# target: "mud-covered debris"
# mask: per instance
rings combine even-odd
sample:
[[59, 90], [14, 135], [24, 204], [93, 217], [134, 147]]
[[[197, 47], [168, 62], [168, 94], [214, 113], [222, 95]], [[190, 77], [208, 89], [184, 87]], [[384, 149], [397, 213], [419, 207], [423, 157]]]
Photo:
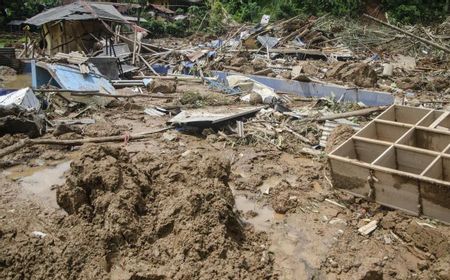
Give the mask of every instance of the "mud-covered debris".
[[149, 89], [149, 90], [154, 93], [172, 93], [176, 92], [177, 86], [177, 85], [176, 81], [166, 80], [154, 79], [151, 84], [150, 82]]
[[11, 68], [7, 66], [0, 66], [0, 80], [7, 80], [12, 79], [17, 75], [17, 71], [12, 68]]
[[374, 220], [359, 228], [358, 231], [361, 234], [365, 236], [370, 234], [371, 233], [376, 229], [378, 225], [378, 221], [376, 220]]
[[58, 124], [53, 132], [53, 135], [57, 137], [68, 133], [72, 133], [81, 134], [82, 132], [81, 128], [77, 127], [73, 125], [63, 124]]
[[355, 131], [351, 126], [347, 125], [338, 125], [331, 133], [328, 138], [325, 150], [326, 153], [330, 153], [340, 145], [343, 143], [352, 136], [355, 132]]
[[0, 106], [0, 136], [7, 134], [15, 134], [20, 133], [27, 134], [29, 137], [34, 138], [42, 135], [45, 131], [45, 124], [44, 115], [38, 113], [33, 111], [29, 111], [17, 105], [13, 104], [8, 106]]

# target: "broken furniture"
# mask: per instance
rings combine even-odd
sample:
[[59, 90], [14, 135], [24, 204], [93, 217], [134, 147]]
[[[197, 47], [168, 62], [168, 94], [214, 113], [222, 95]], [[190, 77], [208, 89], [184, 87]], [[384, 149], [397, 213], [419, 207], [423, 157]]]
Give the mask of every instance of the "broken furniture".
[[330, 154], [329, 159], [334, 186], [357, 196], [370, 199], [388, 207], [402, 210], [413, 215], [423, 215], [438, 219], [450, 224], [450, 112], [402, 106], [393, 105]]

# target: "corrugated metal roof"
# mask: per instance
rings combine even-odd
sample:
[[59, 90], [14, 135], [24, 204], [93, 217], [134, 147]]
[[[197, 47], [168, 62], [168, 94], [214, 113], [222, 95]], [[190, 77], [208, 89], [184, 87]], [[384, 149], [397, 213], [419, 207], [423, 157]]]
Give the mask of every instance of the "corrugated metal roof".
[[119, 12], [114, 6], [106, 4], [100, 3], [94, 3], [82, 1], [79, 1], [71, 4], [50, 9], [39, 14], [29, 19], [24, 23], [28, 24], [38, 26], [54, 21], [63, 20], [82, 20], [101, 19], [109, 21], [128, 22]]

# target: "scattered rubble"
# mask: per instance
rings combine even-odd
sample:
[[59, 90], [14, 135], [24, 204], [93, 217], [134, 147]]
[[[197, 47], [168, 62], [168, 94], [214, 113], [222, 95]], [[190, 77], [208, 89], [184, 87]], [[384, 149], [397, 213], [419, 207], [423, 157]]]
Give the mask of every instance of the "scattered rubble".
[[[372, 25], [324, 16], [305, 19], [297, 17], [275, 22], [265, 15], [258, 25], [231, 26], [221, 37], [195, 35], [189, 38], [148, 38], [148, 31], [134, 23], [139, 20], [122, 15], [113, 3], [77, 2], [45, 11], [25, 22], [40, 29], [41, 39], [27, 31], [27, 43], [16, 55], [34, 74], [31, 82], [16, 89], [0, 89], [0, 206], [0, 277], [4, 278], [125, 279], [407, 279], [447, 279], [450, 254], [447, 193], [450, 143], [448, 36], [444, 25], [432, 30], [417, 26], [400, 28], [367, 16], [376, 24]], [[59, 176], [66, 183], [54, 185], [40, 171], [59, 164], [68, 166]], [[152, 3], [150, 8], [155, 17], [176, 18], [178, 13]], [[13, 68], [0, 66], [0, 82], [21, 77]], [[23, 181], [30, 173], [38, 180], [31, 190], [44, 193], [50, 203], [23, 186]]]

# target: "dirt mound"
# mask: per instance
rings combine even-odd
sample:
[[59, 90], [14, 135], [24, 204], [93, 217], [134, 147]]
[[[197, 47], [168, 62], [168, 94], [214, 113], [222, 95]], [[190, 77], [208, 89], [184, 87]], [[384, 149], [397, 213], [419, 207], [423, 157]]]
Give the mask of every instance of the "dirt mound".
[[94, 137], [98, 137], [115, 136], [123, 134], [129, 130], [128, 128], [122, 125], [110, 124], [112, 123], [106, 122], [97, 122], [94, 124], [89, 125], [85, 128], [84, 133], [85, 136]]
[[4, 267], [0, 276], [15, 275], [24, 271], [39, 278], [49, 276], [50, 271], [57, 271], [60, 277], [68, 279], [106, 279], [222, 279], [226, 278], [259, 279], [270, 277], [272, 270], [272, 262], [267, 251], [267, 238], [265, 234], [257, 234], [250, 228], [245, 227], [233, 210], [234, 200], [228, 184], [230, 163], [215, 157], [206, 157], [193, 153], [187, 156], [160, 158], [147, 153], [140, 153], [132, 159], [122, 148], [93, 146], [84, 151], [80, 159], [73, 162], [65, 185], [59, 188], [57, 194], [57, 202], [69, 215], [60, 220], [56, 234], [31, 242], [5, 246], [0, 252], [0, 264]]
[[347, 63], [339, 62], [334, 65], [334, 67], [327, 73], [327, 77], [353, 83], [357, 86], [369, 88], [374, 87], [377, 82], [378, 78], [377, 74], [373, 68], [369, 65], [365, 63]]
[[330, 153], [340, 145], [346, 141], [348, 139], [355, 133], [354, 129], [350, 126], [346, 125], [338, 125], [331, 133], [329, 137], [328, 136], [327, 144], [325, 148], [325, 153]]

